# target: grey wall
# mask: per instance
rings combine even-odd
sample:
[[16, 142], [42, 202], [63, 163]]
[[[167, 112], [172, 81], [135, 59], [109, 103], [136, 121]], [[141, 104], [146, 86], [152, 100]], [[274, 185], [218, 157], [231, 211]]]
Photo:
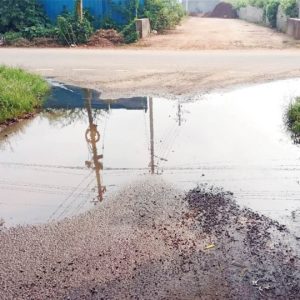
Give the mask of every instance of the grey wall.
[[288, 17], [287, 17], [282, 8], [281, 5], [278, 7], [277, 18], [277, 25], [276, 25], [278, 30], [282, 32], [286, 32], [287, 30]]
[[222, 1], [218, 0], [182, 0], [182, 4], [185, 10], [189, 13], [205, 13], [213, 11], [213, 10], [218, 3]]
[[254, 7], [252, 6], [245, 6], [247, 7], [243, 7], [238, 10], [238, 17], [243, 20], [245, 20], [249, 22], [258, 23], [262, 23], [265, 21], [264, 18], [264, 13], [263, 9]]

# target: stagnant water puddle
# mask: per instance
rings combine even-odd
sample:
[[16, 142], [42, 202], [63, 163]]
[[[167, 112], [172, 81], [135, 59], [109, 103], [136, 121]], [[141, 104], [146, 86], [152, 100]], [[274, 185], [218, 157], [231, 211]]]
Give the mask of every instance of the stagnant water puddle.
[[300, 195], [300, 147], [294, 143], [285, 125], [284, 115], [288, 105], [293, 97], [300, 95], [300, 79], [294, 79], [241, 88], [230, 92], [206, 95], [200, 100], [193, 102], [179, 102], [172, 100], [141, 97], [114, 100], [102, 99], [98, 92], [90, 90], [56, 84], [51, 95], [47, 101], [44, 110], [33, 119], [22, 122], [0, 133], [0, 216], [8, 226], [19, 224], [36, 223], [59, 219], [79, 213], [104, 200], [109, 193], [143, 174], [155, 173], [174, 183], [180, 188], [189, 189], [201, 182], [222, 187], [233, 192], [237, 201], [295, 228], [299, 225]]

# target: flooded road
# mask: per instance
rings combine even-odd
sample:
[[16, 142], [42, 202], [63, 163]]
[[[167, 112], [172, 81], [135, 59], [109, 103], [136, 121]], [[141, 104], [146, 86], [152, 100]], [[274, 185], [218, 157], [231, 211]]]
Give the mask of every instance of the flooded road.
[[194, 102], [179, 102], [171, 100], [145, 97], [113, 100], [105, 99], [99, 100], [100, 94], [94, 91], [56, 84], [51, 95], [45, 104], [44, 110], [33, 119], [19, 123], [0, 133], [0, 216], [7, 226], [22, 224], [46, 222], [77, 214], [104, 200], [107, 195], [115, 191], [121, 186], [142, 175], [152, 173], [159, 174], [179, 187], [187, 190], [205, 182], [233, 192], [238, 203], [263, 213], [288, 225], [295, 230], [299, 228], [300, 200], [300, 148], [294, 142], [286, 128], [284, 117], [286, 109], [293, 97], [300, 95], [300, 79], [295, 79], [242, 88], [220, 94], [209, 94]]

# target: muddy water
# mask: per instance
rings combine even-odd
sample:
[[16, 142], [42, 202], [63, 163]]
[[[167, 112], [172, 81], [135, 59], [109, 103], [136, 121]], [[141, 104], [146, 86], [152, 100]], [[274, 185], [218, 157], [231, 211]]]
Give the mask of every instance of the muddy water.
[[179, 102], [172, 100], [143, 97], [116, 100], [104, 99], [99, 100], [100, 95], [94, 91], [56, 84], [42, 112], [33, 119], [20, 123], [0, 133], [0, 218], [3, 218], [8, 226], [18, 224], [39, 223], [77, 214], [102, 201], [120, 186], [144, 174], [156, 173], [186, 190], [201, 182], [222, 187], [233, 192], [238, 202], [279, 220], [296, 229], [299, 224], [300, 196], [300, 148], [293, 141], [285, 125], [284, 114], [292, 98], [300, 94], [300, 79], [276, 82], [239, 89], [221, 94], [209, 94], [194, 102]]

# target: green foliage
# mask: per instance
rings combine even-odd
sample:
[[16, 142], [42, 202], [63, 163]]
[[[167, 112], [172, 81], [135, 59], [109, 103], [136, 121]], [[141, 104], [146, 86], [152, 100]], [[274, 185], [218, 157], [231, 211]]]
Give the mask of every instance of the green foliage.
[[124, 28], [121, 32], [124, 38], [124, 42], [128, 44], [131, 43], [136, 42], [139, 38], [138, 32], [136, 30], [136, 26], [135, 21], [132, 21], [126, 26]]
[[249, 3], [249, 0], [229, 0], [231, 1], [227, 1], [232, 4], [234, 8], [239, 9], [242, 7], [246, 7]]
[[299, 97], [295, 99], [294, 103], [291, 104], [288, 110], [287, 116], [288, 118], [288, 124], [291, 130], [296, 134], [300, 134], [300, 97]]
[[277, 19], [277, 14], [279, 3], [280, 5], [279, 0], [269, 0], [266, 6], [266, 11], [265, 9], [266, 16], [268, 20], [270, 23], [271, 27], [275, 28], [276, 27]]
[[26, 27], [37, 26], [45, 26], [49, 22], [42, 8], [38, 3], [37, 0], [1, 0], [0, 11], [0, 32], [4, 33], [9, 31], [20, 32]]
[[145, 17], [149, 18], [151, 26], [151, 28], [160, 32], [166, 29], [171, 29], [180, 23], [185, 14], [183, 9], [181, 5], [175, 0], [146, 0], [145, 2], [144, 13]]
[[99, 25], [100, 28], [103, 29], [114, 29], [118, 31], [120, 31], [122, 28], [122, 26], [118, 25], [111, 17], [107, 16], [106, 17], [102, 19]]
[[57, 28], [53, 26], [51, 26], [47, 27], [38, 25], [38, 26], [25, 27], [21, 32], [22, 36], [23, 37], [29, 40], [31, 40], [35, 38], [45, 37], [46, 38], [55, 38], [57, 35]]
[[57, 21], [57, 30], [58, 38], [62, 43], [66, 45], [77, 44], [81, 44], [86, 43], [92, 34], [93, 30], [92, 26], [88, 19], [83, 14], [83, 18], [81, 21], [76, 15], [68, 14], [64, 14], [64, 16], [58, 16]]
[[260, 8], [266, 8], [267, 4], [268, 4], [269, 0], [249, 0], [249, 4], [252, 6], [254, 6]]
[[10, 32], [6, 32], [3, 37], [4, 37], [5, 44], [10, 45], [12, 45], [16, 42], [22, 38], [22, 34], [20, 32], [16, 32], [8, 31]]
[[298, 11], [297, 0], [281, 0], [280, 3], [281, 7], [282, 5], [283, 10], [287, 16], [292, 17], [298, 17]]
[[39, 76], [37, 75], [30, 74], [20, 69], [13, 68], [9, 68], [4, 66], [0, 66], [0, 123], [10, 119], [19, 117], [25, 113], [31, 112], [38, 107], [41, 106], [43, 97], [47, 94], [50, 88], [47, 82]]

